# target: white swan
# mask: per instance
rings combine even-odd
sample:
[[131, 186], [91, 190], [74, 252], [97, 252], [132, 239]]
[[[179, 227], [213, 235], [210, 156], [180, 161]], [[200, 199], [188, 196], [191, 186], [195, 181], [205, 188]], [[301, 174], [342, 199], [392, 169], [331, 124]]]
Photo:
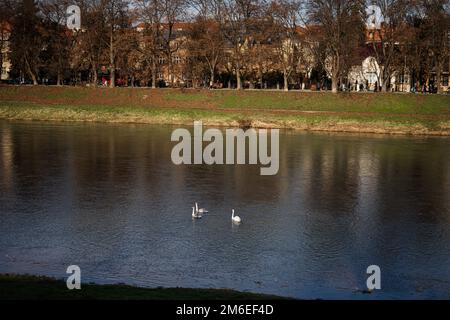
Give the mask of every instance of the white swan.
[[204, 208], [200, 208], [199, 210], [197, 202], [195, 202], [195, 209], [197, 213], [209, 213], [207, 212], [209, 211]]
[[202, 215], [200, 213], [196, 212], [195, 213], [195, 209], [196, 208], [192, 207], [192, 217], [193, 219], [197, 219], [202, 218]]
[[241, 222], [241, 218], [239, 216], [235, 216], [234, 213], [234, 209], [232, 209], [232, 221], [235, 222], [239, 223]]

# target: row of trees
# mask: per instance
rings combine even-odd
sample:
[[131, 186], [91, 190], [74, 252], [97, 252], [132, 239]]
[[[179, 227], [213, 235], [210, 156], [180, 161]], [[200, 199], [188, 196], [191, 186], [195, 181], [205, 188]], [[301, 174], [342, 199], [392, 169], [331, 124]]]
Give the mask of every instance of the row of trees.
[[[380, 67], [379, 84], [381, 90], [388, 91], [391, 77], [396, 72], [406, 72], [418, 83], [428, 83], [433, 75], [439, 79], [448, 66], [449, 38], [449, 0], [173, 0], [1, 0], [0, 19], [10, 23], [12, 32], [9, 41], [10, 55], [13, 65], [12, 74], [25, 76], [35, 83], [52, 77], [58, 85], [69, 79], [75, 82], [85, 78], [94, 84], [98, 83], [98, 73], [108, 73], [110, 86], [115, 86], [119, 77], [132, 85], [139, 82], [154, 87], [158, 86], [158, 75], [163, 69], [169, 74], [168, 85], [174, 86], [176, 78], [182, 78], [195, 85], [207, 82], [214, 86], [218, 75], [225, 81], [225, 74], [241, 90], [244, 79], [252, 86], [262, 88], [269, 75], [280, 76], [286, 91], [294, 78], [304, 83], [310, 81], [331, 81], [331, 89], [336, 92], [354, 65], [359, 65], [368, 56], [373, 56]], [[75, 3], [81, 8], [81, 29], [74, 31], [66, 28], [66, 8]], [[189, 22], [181, 35], [177, 29], [180, 22]], [[183, 57], [183, 64], [173, 58]]]

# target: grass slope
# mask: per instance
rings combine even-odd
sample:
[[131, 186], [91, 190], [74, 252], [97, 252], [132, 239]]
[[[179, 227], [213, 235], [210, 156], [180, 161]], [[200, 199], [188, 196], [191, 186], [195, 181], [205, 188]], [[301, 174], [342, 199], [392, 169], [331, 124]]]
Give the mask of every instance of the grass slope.
[[306, 130], [440, 135], [450, 135], [450, 96], [440, 95], [429, 95], [366, 93], [348, 93], [334, 94], [327, 92], [234, 91], [228, 90], [203, 90], [120, 88], [44, 87], [5, 86], [0, 88], [0, 119], [75, 121], [119, 122], [130, 123], [191, 124], [195, 120], [202, 120], [207, 125], [231, 126], [248, 125], [255, 127], [280, 128], [289, 128]]

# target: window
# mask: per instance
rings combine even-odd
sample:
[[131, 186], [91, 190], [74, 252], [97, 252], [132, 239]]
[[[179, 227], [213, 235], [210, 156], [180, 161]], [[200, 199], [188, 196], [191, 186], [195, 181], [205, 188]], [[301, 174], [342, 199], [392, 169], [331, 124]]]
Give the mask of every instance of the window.
[[369, 73], [366, 78], [367, 78], [369, 84], [375, 84], [376, 81], [377, 83], [377, 75], [374, 73]]
[[163, 57], [158, 57], [158, 63], [160, 64], [164, 64], [165, 62], [165, 58]]
[[404, 84], [404, 83], [408, 83], [409, 79], [408, 75], [400, 74], [399, 77], [399, 83]]
[[175, 56], [173, 59], [174, 64], [179, 64], [181, 62], [181, 58], [179, 56]]
[[445, 75], [441, 77], [443, 78], [442, 79], [441, 82], [443, 86], [448, 86], [448, 81], [449, 83], [448, 79], [449, 81], [449, 76]]

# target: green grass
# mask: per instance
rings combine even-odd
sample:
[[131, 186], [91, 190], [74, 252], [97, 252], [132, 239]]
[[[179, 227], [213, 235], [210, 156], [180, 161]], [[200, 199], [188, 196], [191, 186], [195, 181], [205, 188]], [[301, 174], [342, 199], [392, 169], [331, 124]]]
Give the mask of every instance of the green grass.
[[84, 105], [80, 106], [76, 105], [51, 105], [17, 102], [12, 102], [4, 103], [0, 102], [0, 118], [9, 119], [18, 119], [23, 117], [26, 120], [52, 120], [53, 117], [62, 120], [98, 121], [100, 122], [105, 121], [131, 122], [144, 123], [151, 122], [161, 117], [168, 121], [171, 119], [195, 120], [199, 120], [203, 118], [212, 119], [232, 119], [231, 115], [218, 111], [195, 109], [173, 109], [154, 107], [149, 108], [139, 107]]
[[168, 90], [169, 91], [164, 94], [166, 100], [171, 101], [188, 101], [199, 102], [203, 102], [207, 100], [205, 94], [196, 92], [192, 93], [189, 93], [189, 91], [185, 90], [181, 92], [174, 91]]
[[196, 120], [203, 120], [205, 125], [224, 126], [238, 126], [244, 123], [257, 127], [284, 128], [309, 130], [413, 134], [450, 135], [450, 96], [438, 95], [391, 94], [373, 93], [354, 93], [334, 94], [327, 92], [237, 91], [227, 90], [194, 90], [127, 88], [41, 87], [0, 87], [0, 119], [115, 122], [134, 123], [180, 124], [187, 125]]
[[65, 281], [47, 277], [40, 276], [0, 274], [0, 300], [6, 300], [10, 299], [14, 300], [57, 299], [91, 299], [126, 300], [128, 299], [139, 300], [241, 300], [286, 299], [278, 296], [251, 293], [225, 289], [206, 289], [184, 288], [143, 288], [121, 284], [107, 285], [89, 284], [81, 283], [81, 290], [68, 290]]
[[277, 92], [264, 93], [256, 92], [245, 92], [232, 95], [226, 94], [221, 97], [220, 107], [225, 108], [243, 108], [274, 109], [308, 111], [351, 112], [395, 113], [410, 114], [437, 114], [450, 111], [450, 100], [448, 96], [436, 95], [425, 96], [408, 94], [378, 93], [346, 93], [334, 94], [326, 92], [321, 93]]

